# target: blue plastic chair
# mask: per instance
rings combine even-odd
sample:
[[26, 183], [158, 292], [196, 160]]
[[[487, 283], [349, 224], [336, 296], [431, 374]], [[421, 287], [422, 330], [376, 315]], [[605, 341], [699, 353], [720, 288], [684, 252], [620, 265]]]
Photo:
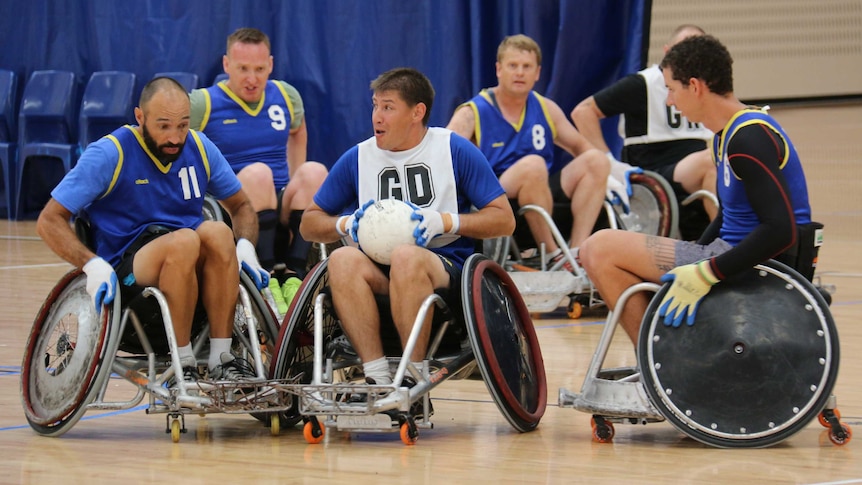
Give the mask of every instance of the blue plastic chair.
[[[76, 135], [77, 89], [75, 74], [67, 71], [46, 70], [33, 72], [25, 88], [19, 113], [19, 162], [16, 168], [17, 189], [15, 218], [26, 218], [31, 216], [30, 211], [39, 211], [50, 197], [50, 192], [75, 163], [79, 152]], [[61, 169], [57, 170], [58, 161]]]
[[168, 77], [177, 81], [186, 88], [188, 92], [198, 87], [199, 78], [197, 74], [189, 72], [161, 72], [156, 74], [152, 77]]
[[132, 72], [112, 71], [93, 72], [83, 95], [79, 120], [79, 143], [82, 150], [88, 145], [125, 124], [134, 123], [134, 106], [133, 95], [136, 77]]
[[17, 91], [17, 77], [14, 71], [6, 70], [0, 70], [0, 160], [2, 183], [3, 194], [0, 198], [0, 209], [5, 209], [6, 215], [9, 219], [14, 219], [15, 215], [16, 185], [15, 174], [17, 143], [17, 135], [15, 98]]
[[221, 73], [214, 78], [213, 85], [217, 84], [223, 80], [227, 80], [230, 76], [226, 73]]

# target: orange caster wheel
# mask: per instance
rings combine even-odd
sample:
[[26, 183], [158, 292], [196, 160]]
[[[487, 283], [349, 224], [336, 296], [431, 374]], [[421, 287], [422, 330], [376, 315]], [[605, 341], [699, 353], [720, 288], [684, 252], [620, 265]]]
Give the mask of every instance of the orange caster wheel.
[[315, 421], [309, 421], [304, 424], [303, 430], [303, 435], [306, 440], [309, 444], [319, 444], [323, 440], [325, 433], [323, 428]]
[[572, 302], [567, 309], [567, 316], [571, 319], [578, 319], [582, 316], [583, 310], [583, 305], [578, 302]]
[[418, 430], [415, 425], [412, 421], [406, 421], [401, 424], [400, 429], [400, 435], [402, 442], [406, 445], [414, 445], [418, 439]]
[[594, 416], [591, 419], [592, 438], [594, 442], [601, 443], [610, 443], [615, 433], [615, 430], [613, 424], [598, 416]]
[[852, 440], [852, 431], [850, 427], [844, 423], [840, 423], [840, 431], [836, 432], [833, 430], [829, 430], [829, 439], [833, 444], [841, 446], [845, 445]]

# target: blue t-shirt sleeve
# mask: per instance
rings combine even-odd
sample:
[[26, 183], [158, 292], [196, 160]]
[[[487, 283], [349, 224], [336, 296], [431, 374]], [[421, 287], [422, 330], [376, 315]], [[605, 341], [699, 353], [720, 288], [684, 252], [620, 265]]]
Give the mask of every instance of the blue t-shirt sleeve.
[[343, 154], [335, 163], [320, 188], [314, 196], [314, 201], [322, 210], [331, 215], [350, 214], [358, 208], [358, 146], [354, 146]]
[[492, 201], [505, 193], [487, 159], [475, 145], [459, 135], [452, 133], [450, 137], [450, 144], [454, 168], [459, 191], [466, 197], [473, 206], [480, 209]]
[[240, 182], [230, 165], [215, 144], [201, 132], [196, 132], [200, 138], [208, 159], [210, 168], [210, 177], [207, 189], [207, 192], [219, 200], [225, 199], [237, 193], [242, 187]]
[[72, 169], [51, 192], [51, 196], [61, 205], [73, 214], [78, 214], [92, 202], [106, 193], [118, 171], [119, 150], [112, 140], [106, 136], [88, 146]]

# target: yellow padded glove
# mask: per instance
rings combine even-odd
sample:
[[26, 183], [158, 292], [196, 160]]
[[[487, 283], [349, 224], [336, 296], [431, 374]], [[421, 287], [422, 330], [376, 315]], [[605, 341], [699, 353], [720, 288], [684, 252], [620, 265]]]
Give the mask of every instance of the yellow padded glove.
[[661, 278], [661, 282], [673, 282], [662, 300], [659, 311], [659, 318], [664, 317], [664, 324], [668, 326], [679, 327], [684, 319], [689, 326], [693, 326], [697, 309], [702, 298], [710, 291], [711, 287], [719, 281], [711, 271], [708, 260], [704, 260], [697, 263], [680, 266], [667, 273]]

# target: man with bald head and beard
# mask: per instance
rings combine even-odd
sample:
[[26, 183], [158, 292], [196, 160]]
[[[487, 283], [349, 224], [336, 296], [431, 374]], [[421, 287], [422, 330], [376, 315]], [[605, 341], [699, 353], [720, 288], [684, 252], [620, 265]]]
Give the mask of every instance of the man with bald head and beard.
[[[268, 281], [268, 273], [261, 268], [254, 250], [258, 232], [257, 217], [235, 174], [221, 153], [205, 135], [189, 129], [190, 103], [185, 89], [173, 79], [161, 77], [148, 82], [135, 109], [136, 126], [125, 125], [88, 146], [77, 163], [53, 191], [36, 224], [39, 235], [55, 253], [87, 274], [87, 288], [97, 312], [112, 301], [119, 287], [126, 299], [147, 285], [159, 288], [167, 300], [179, 348], [184, 380], [193, 381], [201, 377], [190, 341], [193, 315], [198, 301], [203, 303], [210, 325], [210, 353], [207, 363], [209, 380], [237, 380], [253, 375], [246, 365], [229, 352], [241, 269], [245, 269], [261, 289]], [[222, 222], [202, 220], [203, 196], [208, 192], [219, 198], [232, 217], [233, 230]], [[86, 219], [91, 227], [92, 250], [78, 240], [68, 221], [74, 216]]]

